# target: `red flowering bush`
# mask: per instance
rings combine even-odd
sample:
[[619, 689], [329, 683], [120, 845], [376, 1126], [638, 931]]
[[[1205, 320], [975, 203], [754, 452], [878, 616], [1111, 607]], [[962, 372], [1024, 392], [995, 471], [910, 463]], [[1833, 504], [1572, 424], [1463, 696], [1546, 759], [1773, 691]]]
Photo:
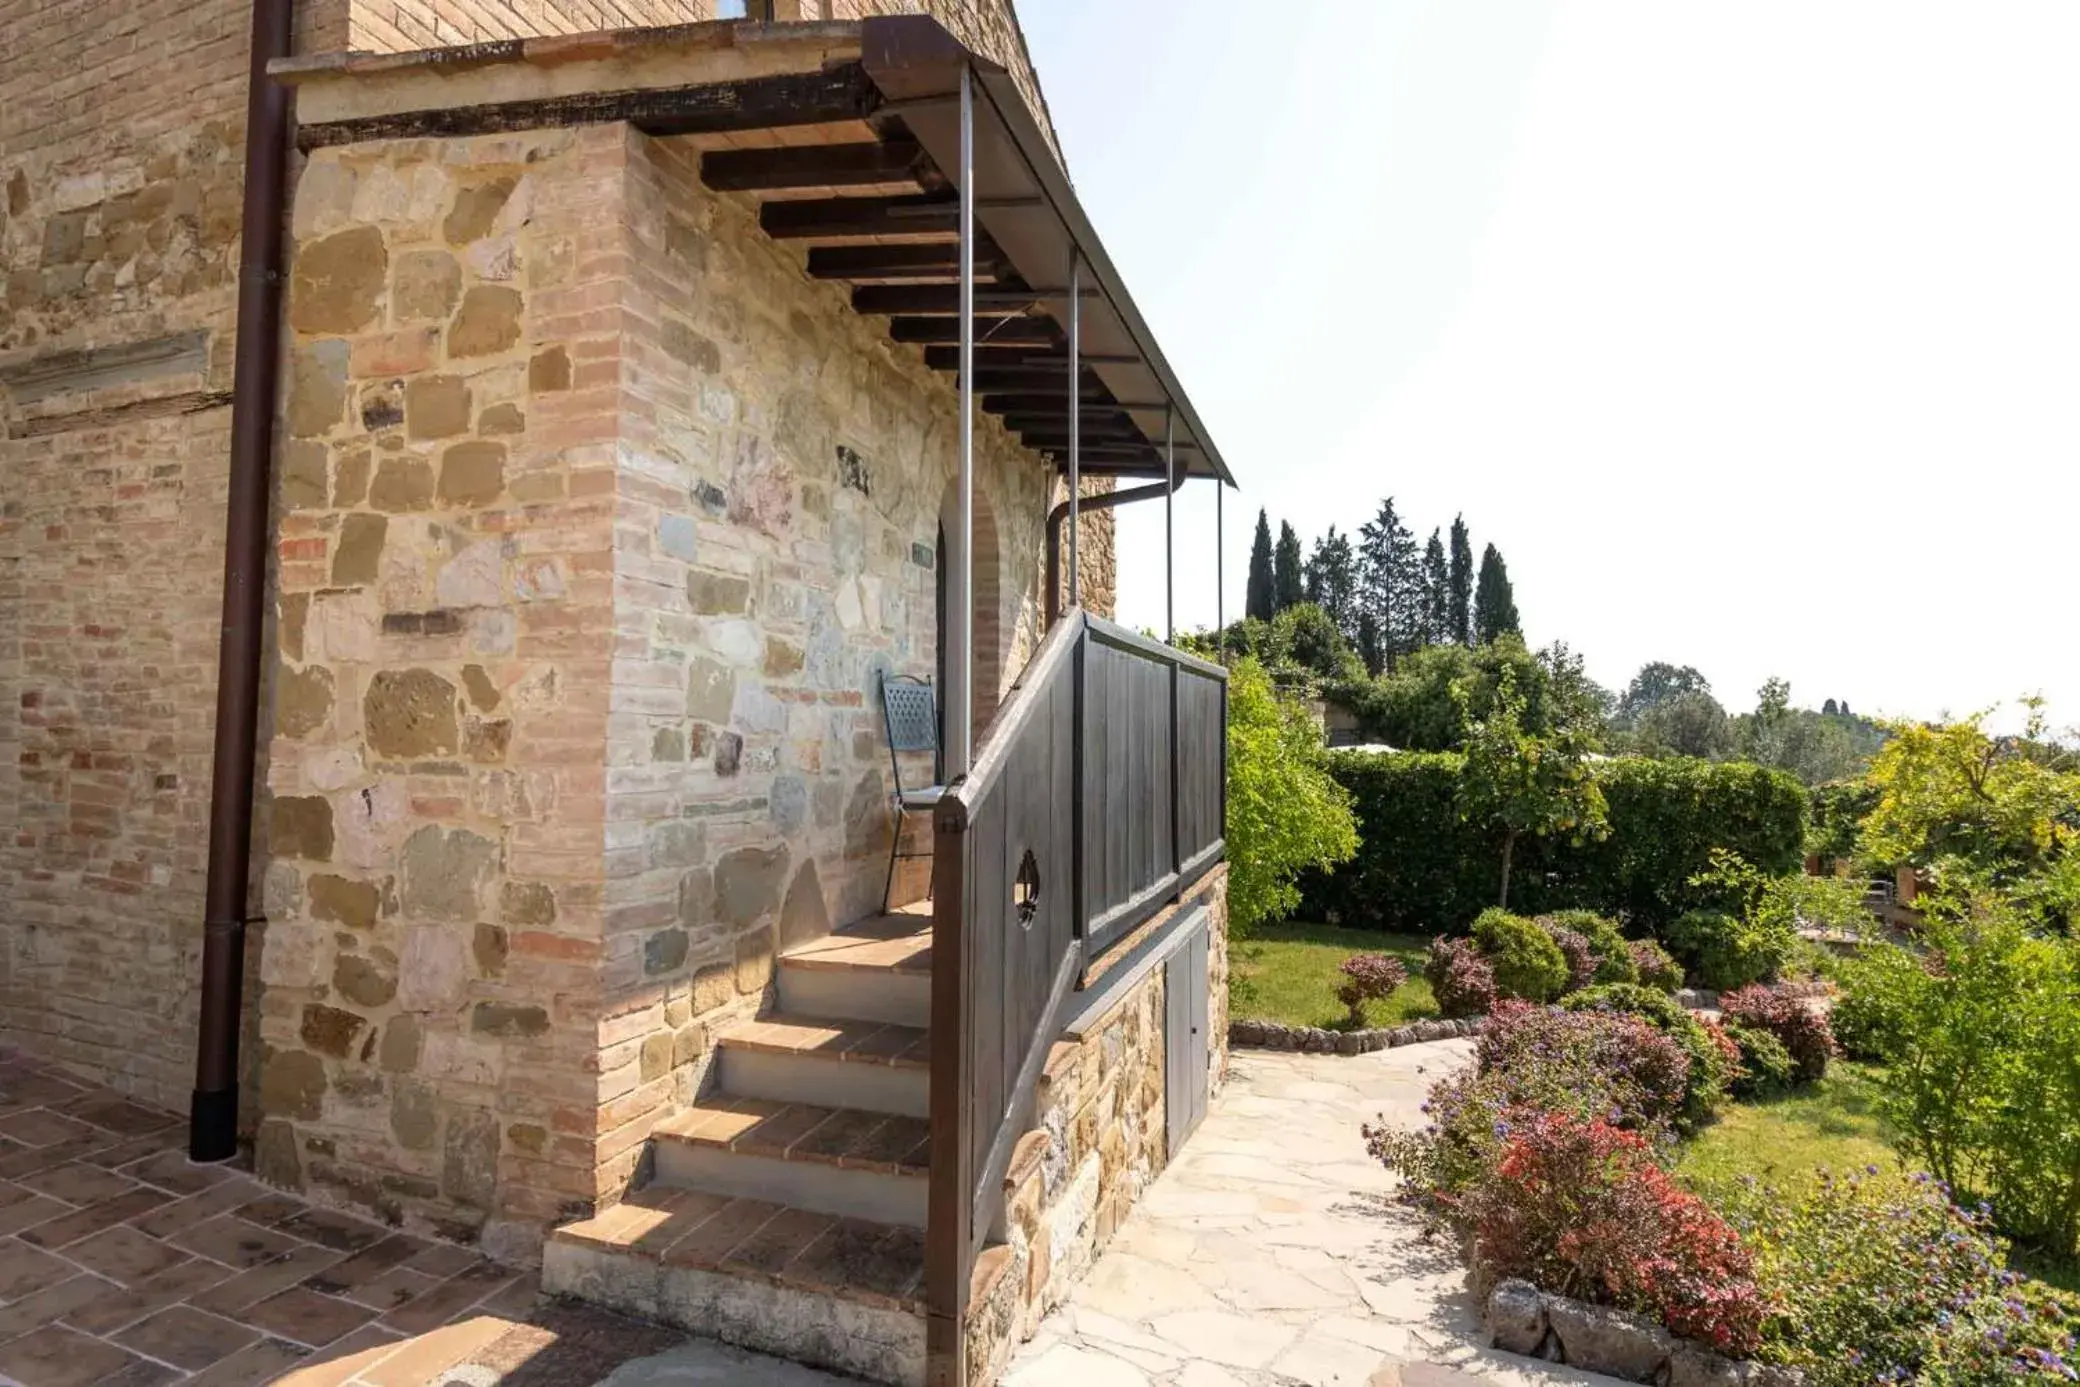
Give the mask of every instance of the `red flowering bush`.
[[1641, 1018], [1623, 1013], [1572, 1012], [1515, 1001], [1500, 1001], [1478, 1040], [1477, 1057], [1481, 1072], [1521, 1076], [1520, 1087], [1530, 1092], [1529, 1076], [1537, 1074], [1539, 1092], [1559, 1091], [1580, 1095], [1582, 1115], [1599, 1117], [1616, 1126], [1658, 1134], [1680, 1113], [1687, 1091], [1691, 1061], [1679, 1045]]
[[1434, 939], [1425, 966], [1425, 977], [1430, 984], [1443, 1016], [1447, 1018], [1461, 1018], [1485, 1015], [1492, 1010], [1498, 994], [1494, 970], [1470, 938]]
[[1803, 1000], [1776, 988], [1754, 985], [1721, 995], [1719, 1008], [1726, 1021], [1774, 1035], [1792, 1057], [1794, 1082], [1813, 1083], [1825, 1076], [1829, 1061], [1836, 1052], [1836, 1044], [1826, 1016]]
[[1365, 1025], [1364, 1005], [1368, 1000], [1385, 1000], [1407, 980], [1407, 969], [1399, 960], [1384, 954], [1359, 954], [1346, 959], [1341, 966], [1345, 978], [1336, 991], [1336, 997], [1347, 1009], [1349, 1022], [1353, 1029]]
[[1505, 1146], [1490, 1175], [1470, 1186], [1459, 1202], [1480, 1259], [1491, 1274], [1520, 1277], [1550, 1291], [1651, 1315], [1677, 1334], [1700, 1340], [1725, 1353], [1744, 1356], [1759, 1344], [1767, 1307], [1755, 1278], [1753, 1261], [1734, 1229], [1695, 1196], [1679, 1188], [1656, 1162], [1646, 1139], [1599, 1120], [1583, 1121], [1558, 1113], [1521, 1110], [1503, 1120]]

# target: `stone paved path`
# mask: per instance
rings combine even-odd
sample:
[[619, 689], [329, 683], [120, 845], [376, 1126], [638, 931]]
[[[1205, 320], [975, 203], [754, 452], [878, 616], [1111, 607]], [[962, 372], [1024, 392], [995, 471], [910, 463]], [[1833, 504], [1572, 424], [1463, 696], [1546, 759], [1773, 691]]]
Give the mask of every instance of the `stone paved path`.
[[1236, 1050], [1228, 1085], [1180, 1160], [1154, 1184], [1087, 1279], [1015, 1359], [1004, 1387], [1448, 1387], [1454, 1383], [1609, 1384], [1610, 1379], [1489, 1351], [1454, 1249], [1422, 1238], [1418, 1221], [1391, 1201], [1392, 1178], [1365, 1154], [1359, 1125], [1381, 1115], [1402, 1126], [1420, 1126], [1422, 1097], [1437, 1077], [1470, 1058], [1473, 1043], [1456, 1039], [1347, 1058]]

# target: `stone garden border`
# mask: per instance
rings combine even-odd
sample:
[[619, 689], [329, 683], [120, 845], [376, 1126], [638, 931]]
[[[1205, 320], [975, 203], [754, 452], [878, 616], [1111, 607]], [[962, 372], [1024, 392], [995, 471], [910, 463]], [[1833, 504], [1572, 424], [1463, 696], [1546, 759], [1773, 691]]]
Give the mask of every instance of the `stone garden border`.
[[1261, 1019], [1239, 1019], [1229, 1022], [1229, 1044], [1254, 1048], [1322, 1054], [1357, 1055], [1406, 1045], [1476, 1035], [1486, 1021], [1485, 1016], [1457, 1020], [1427, 1019], [1395, 1027], [1339, 1031], [1315, 1027], [1293, 1026]]
[[1640, 1316], [1547, 1293], [1520, 1279], [1507, 1279], [1496, 1284], [1485, 1300], [1485, 1319], [1494, 1348], [1635, 1382], [1660, 1384], [1664, 1387], [1798, 1387], [1806, 1379], [1796, 1368], [1729, 1359], [1694, 1342], [1678, 1338], [1663, 1327]]

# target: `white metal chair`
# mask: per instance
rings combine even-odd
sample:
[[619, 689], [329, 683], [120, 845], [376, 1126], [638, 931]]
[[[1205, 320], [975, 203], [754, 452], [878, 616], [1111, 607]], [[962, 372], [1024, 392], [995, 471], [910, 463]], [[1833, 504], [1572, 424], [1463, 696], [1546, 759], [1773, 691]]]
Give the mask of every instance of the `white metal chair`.
[[930, 813], [942, 796], [946, 787], [937, 783], [926, 786], [904, 787], [902, 760], [903, 755], [931, 752], [935, 782], [939, 773], [940, 738], [934, 692], [930, 682], [910, 676], [889, 675], [883, 678], [882, 693], [885, 726], [889, 743], [894, 784], [894, 830], [884, 892], [884, 912], [888, 911], [897, 860], [931, 855], [902, 851], [906, 814], [914, 812]]

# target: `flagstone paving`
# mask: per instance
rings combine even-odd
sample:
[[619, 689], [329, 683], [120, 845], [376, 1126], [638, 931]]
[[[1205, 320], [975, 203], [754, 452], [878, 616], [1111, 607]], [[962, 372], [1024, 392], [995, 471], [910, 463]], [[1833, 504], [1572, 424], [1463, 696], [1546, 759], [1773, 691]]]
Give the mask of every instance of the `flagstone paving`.
[[1004, 1387], [1450, 1387], [1454, 1384], [1610, 1384], [1610, 1379], [1489, 1350], [1456, 1248], [1424, 1237], [1419, 1220], [1392, 1201], [1394, 1179], [1365, 1153], [1360, 1126], [1380, 1118], [1411, 1129], [1424, 1123], [1419, 1106], [1433, 1081], [1471, 1058], [1473, 1042], [1453, 1039], [1346, 1058], [1236, 1049], [1227, 1086], [1183, 1154], [1152, 1186], [1085, 1281], [1015, 1358]]

